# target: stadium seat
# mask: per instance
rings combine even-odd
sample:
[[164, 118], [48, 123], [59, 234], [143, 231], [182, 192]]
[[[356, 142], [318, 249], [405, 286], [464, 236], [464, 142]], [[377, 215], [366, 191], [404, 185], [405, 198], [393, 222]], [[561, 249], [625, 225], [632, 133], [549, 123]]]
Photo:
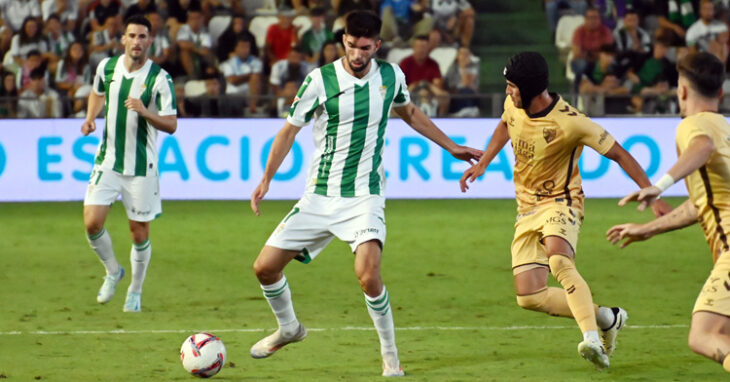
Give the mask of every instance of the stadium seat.
[[190, 80], [185, 83], [184, 88], [184, 92], [186, 97], [192, 97], [201, 96], [206, 94], [206, 86], [205, 81], [201, 80]]
[[412, 54], [413, 50], [412, 48], [392, 48], [388, 53], [386, 59], [389, 63], [390, 62], [398, 64], [406, 57]]
[[560, 60], [564, 63], [569, 62], [567, 58], [572, 46], [572, 39], [574, 31], [584, 22], [584, 16], [567, 14], [561, 17], [558, 22], [556, 29], [555, 40], [555, 45], [558, 49], [560, 54]]
[[274, 16], [255, 16], [250, 22], [249, 26], [249, 30], [254, 36], [256, 40], [256, 43], [259, 48], [263, 48], [265, 44], [266, 40], [266, 34], [270, 26], [278, 22], [278, 18]]
[[445, 75], [450, 67], [453, 63], [457, 55], [458, 50], [454, 47], [437, 47], [430, 53], [430, 57], [437, 62], [442, 75]]
[[570, 63], [572, 61], [573, 57], [574, 56], [572, 51], [569, 51], [568, 56], [567, 54], [567, 59], [565, 67], [565, 75], [567, 80], [571, 81], [571, 82], [575, 80], [575, 74], [572, 69]]
[[298, 37], [301, 38], [310, 28], [311, 30], [312, 23], [309, 17], [305, 15], [299, 15], [293, 20], [293, 24], [297, 27], [299, 28], [298, 33]]
[[217, 42], [220, 36], [221, 36], [231, 23], [232, 17], [228, 15], [218, 15], [211, 18], [208, 25], [208, 28], [211, 39], [214, 46], [217, 46]]

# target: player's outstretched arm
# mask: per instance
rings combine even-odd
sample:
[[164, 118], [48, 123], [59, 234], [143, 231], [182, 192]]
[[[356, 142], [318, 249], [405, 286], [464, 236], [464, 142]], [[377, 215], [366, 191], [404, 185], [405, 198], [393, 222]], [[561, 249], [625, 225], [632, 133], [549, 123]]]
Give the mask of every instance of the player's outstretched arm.
[[695, 223], [698, 221], [698, 213], [693, 203], [688, 199], [681, 205], [673, 210], [669, 213], [644, 224], [629, 223], [617, 225], [610, 228], [606, 234], [607, 240], [613, 244], [617, 244], [625, 239], [621, 244], [619, 248], [623, 248], [634, 242], [646, 240], [658, 234], [686, 227]]
[[632, 201], [639, 202], [638, 210], [642, 211], [665, 190], [679, 180], [702, 167], [709, 159], [715, 148], [713, 142], [708, 136], [700, 135], [692, 139], [689, 144], [687, 149], [683, 152], [674, 165], [655, 185], [649, 186], [645, 186], [639, 191], [634, 192], [622, 199], [618, 204], [622, 206]]
[[81, 131], [83, 135], [88, 135], [96, 130], [95, 119], [104, 106], [104, 95], [97, 94], [92, 91], [89, 95], [88, 102], [86, 119], [82, 124]]
[[[620, 144], [615, 143], [604, 156], [616, 162], [635, 182], [638, 186], [643, 188], [650, 187], [651, 184], [645, 172], [631, 154], [626, 151]], [[672, 208], [669, 204], [662, 200], [656, 200], [656, 198], [651, 198], [639, 209], [643, 211], [646, 206], [651, 205], [654, 213], [657, 217], [662, 216], [670, 212]], [[623, 205], [620, 201], [618, 205]]]
[[442, 131], [418, 108], [412, 102], [404, 106], [394, 108], [397, 114], [410, 126], [422, 135], [426, 137], [446, 150], [454, 157], [468, 162], [472, 164], [481, 158], [482, 154], [481, 150], [459, 145], [452, 140]]
[[260, 215], [258, 205], [268, 191], [270, 183], [278, 169], [290, 150], [299, 131], [300, 127], [294, 125], [287, 121], [284, 126], [277, 134], [272, 144], [267, 161], [262, 179], [252, 194], [250, 203], [252, 211], [258, 216]]
[[465, 171], [460, 180], [460, 187], [462, 192], [466, 192], [469, 188], [468, 184], [473, 182], [484, 173], [486, 169], [493, 159], [502, 149], [509, 140], [509, 136], [506, 123], [504, 121], [500, 121], [493, 135], [490, 140], [488, 145], [478, 163]]

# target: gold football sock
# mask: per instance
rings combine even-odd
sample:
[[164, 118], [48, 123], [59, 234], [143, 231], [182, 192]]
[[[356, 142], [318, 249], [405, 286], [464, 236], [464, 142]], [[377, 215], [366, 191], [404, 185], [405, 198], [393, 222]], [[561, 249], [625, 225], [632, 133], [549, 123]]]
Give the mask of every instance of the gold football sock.
[[561, 288], [551, 287], [547, 287], [539, 291], [529, 295], [517, 295], [517, 301], [518, 305], [525, 309], [546, 313], [553, 316], [568, 317], [573, 317], [572, 313], [567, 303], [566, 292]]
[[549, 257], [549, 263], [551, 271], [557, 280], [564, 288], [566, 295], [567, 303], [578, 325], [583, 333], [590, 331], [597, 331], [598, 327], [596, 322], [595, 309], [590, 290], [587, 284], [576, 269], [573, 260], [566, 255], [558, 254], [554, 254]]

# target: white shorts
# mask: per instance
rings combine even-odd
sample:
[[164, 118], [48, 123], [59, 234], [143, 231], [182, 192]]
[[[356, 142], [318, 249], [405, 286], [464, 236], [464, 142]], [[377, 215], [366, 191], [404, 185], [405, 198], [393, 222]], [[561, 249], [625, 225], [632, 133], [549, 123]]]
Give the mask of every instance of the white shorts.
[[135, 176], [123, 175], [111, 170], [101, 169], [94, 165], [84, 201], [84, 205], [112, 205], [117, 198], [121, 195], [129, 220], [141, 222], [152, 221], [162, 213], [159, 189], [159, 179], [157, 174], [145, 176]]
[[293, 250], [301, 252], [294, 258], [304, 263], [308, 263], [313, 259], [336, 237], [348, 243], [354, 253], [358, 246], [363, 243], [374, 239], [380, 241], [381, 246], [385, 244], [386, 230], [384, 210], [385, 206], [385, 198], [378, 195], [372, 195], [357, 197], [329, 197], [311, 193], [306, 193], [283, 220], [267, 240], [266, 245], [287, 250]]

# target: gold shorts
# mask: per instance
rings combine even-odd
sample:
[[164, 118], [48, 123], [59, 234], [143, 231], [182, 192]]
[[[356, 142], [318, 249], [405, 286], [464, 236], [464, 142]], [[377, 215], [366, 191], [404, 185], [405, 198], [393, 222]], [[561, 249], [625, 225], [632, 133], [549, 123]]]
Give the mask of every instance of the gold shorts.
[[718, 259], [713, 268], [708, 278], [702, 288], [696, 301], [692, 312], [705, 311], [716, 313], [730, 317], [730, 252], [724, 252]]
[[582, 211], [563, 205], [556, 204], [538, 208], [530, 212], [518, 215], [515, 224], [515, 233], [511, 248], [513, 270], [519, 266], [522, 271], [530, 268], [521, 266], [533, 264], [548, 266], [547, 254], [542, 240], [548, 236], [557, 236], [566, 240], [575, 252], [579, 233], [583, 218]]

